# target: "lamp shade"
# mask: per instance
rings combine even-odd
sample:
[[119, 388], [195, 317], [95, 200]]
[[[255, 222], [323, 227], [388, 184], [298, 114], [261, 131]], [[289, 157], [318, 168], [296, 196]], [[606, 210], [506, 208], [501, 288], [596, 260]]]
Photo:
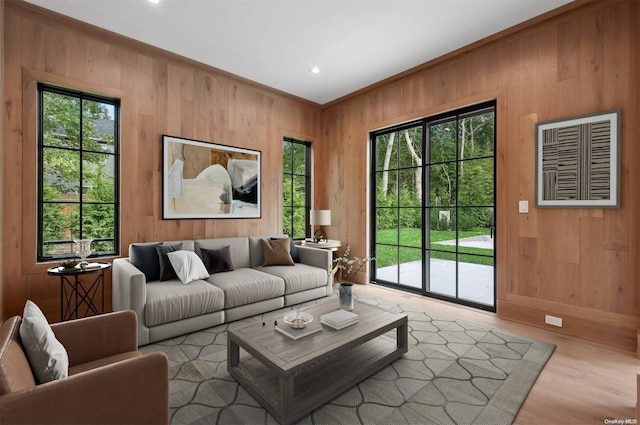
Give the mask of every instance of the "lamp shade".
[[318, 225], [320, 226], [325, 225], [331, 225], [331, 210], [310, 210], [310, 225]]

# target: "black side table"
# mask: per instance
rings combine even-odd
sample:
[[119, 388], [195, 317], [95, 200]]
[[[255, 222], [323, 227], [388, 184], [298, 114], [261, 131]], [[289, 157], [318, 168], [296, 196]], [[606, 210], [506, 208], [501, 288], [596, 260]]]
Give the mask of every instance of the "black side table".
[[[53, 276], [59, 276], [61, 280], [61, 321], [86, 317], [90, 311], [97, 315], [104, 312], [104, 271], [110, 268], [112, 264], [106, 263], [89, 263], [92, 265], [100, 265], [84, 269], [77, 266], [70, 269], [66, 269], [61, 266], [49, 268], [46, 273]], [[98, 274], [90, 285], [86, 290], [80, 280], [80, 276], [94, 274]], [[99, 311], [94, 302], [95, 296], [100, 288], [101, 292], [101, 310]], [[82, 316], [79, 315], [80, 309], [84, 305], [87, 307]]]

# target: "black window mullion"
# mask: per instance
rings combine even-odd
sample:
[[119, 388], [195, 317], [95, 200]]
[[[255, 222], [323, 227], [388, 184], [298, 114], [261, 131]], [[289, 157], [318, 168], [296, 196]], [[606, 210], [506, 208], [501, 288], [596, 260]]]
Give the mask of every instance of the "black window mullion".
[[84, 100], [80, 95], [79, 122], [79, 148], [80, 146], [79, 155], [79, 176], [80, 180], [79, 209], [79, 238], [84, 240], [83, 228], [83, 224], [84, 194], [84, 175], [83, 171], [84, 157], [84, 129], [83, 116]]
[[455, 119], [456, 157], [456, 201], [455, 205], [456, 227], [455, 263], [455, 298], [459, 299], [459, 242], [460, 238], [459, 231], [460, 224], [459, 207], [460, 181], [459, 182], [460, 170], [460, 138], [459, 127], [460, 121], [459, 119], [460, 115], [457, 115]]
[[392, 170], [396, 171], [395, 186], [396, 206], [394, 207], [396, 215], [396, 242], [395, 246], [396, 250], [396, 260], [398, 265], [396, 272], [396, 282], [400, 282], [401, 253], [400, 244], [400, 208], [401, 204], [400, 199], [400, 131], [399, 128], [396, 132], [397, 149]]
[[37, 104], [38, 106], [37, 118], [38, 148], [38, 166], [37, 187], [38, 217], [37, 221], [38, 231], [38, 237], [36, 254], [38, 259], [42, 258], [44, 255], [43, 245], [44, 225], [44, 194], [42, 189], [44, 184], [44, 178], [42, 170], [44, 162], [44, 114], [42, 110], [44, 105], [44, 90], [38, 90]]
[[306, 144], [305, 155], [305, 160], [306, 164], [305, 169], [306, 173], [305, 174], [305, 191], [306, 195], [305, 200], [305, 238], [311, 236], [310, 230], [311, 228], [309, 220], [311, 207], [310, 203], [311, 195], [311, 149], [309, 144]]
[[430, 247], [430, 241], [431, 237], [430, 232], [431, 215], [430, 194], [430, 181], [429, 176], [430, 158], [431, 154], [427, 144], [428, 136], [428, 126], [425, 120], [422, 123], [422, 140], [421, 138], [423, 160], [421, 169], [422, 177], [422, 213], [422, 261], [423, 267], [421, 292], [424, 294], [427, 290], [428, 276], [430, 272], [430, 261], [428, 247]]

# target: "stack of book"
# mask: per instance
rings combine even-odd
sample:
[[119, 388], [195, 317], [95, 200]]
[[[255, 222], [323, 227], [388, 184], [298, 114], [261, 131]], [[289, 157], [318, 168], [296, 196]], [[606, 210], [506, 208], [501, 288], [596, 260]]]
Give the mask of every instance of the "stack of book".
[[320, 320], [322, 324], [326, 325], [336, 330], [342, 329], [352, 325], [358, 323], [360, 317], [355, 313], [340, 309], [326, 314], [321, 316]]

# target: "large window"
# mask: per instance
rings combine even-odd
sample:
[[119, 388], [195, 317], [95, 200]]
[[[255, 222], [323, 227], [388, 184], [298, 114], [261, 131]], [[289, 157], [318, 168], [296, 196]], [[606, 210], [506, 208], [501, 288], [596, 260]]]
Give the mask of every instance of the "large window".
[[114, 255], [119, 254], [119, 202], [118, 166], [119, 162], [119, 101], [41, 84], [38, 88], [38, 230], [37, 253], [38, 261], [44, 261], [75, 257], [74, 239], [93, 239], [91, 256]]
[[311, 201], [310, 188], [311, 183], [310, 172], [310, 144], [306, 142], [286, 137], [283, 141], [283, 232], [295, 239], [302, 239], [309, 236], [309, 213]]

